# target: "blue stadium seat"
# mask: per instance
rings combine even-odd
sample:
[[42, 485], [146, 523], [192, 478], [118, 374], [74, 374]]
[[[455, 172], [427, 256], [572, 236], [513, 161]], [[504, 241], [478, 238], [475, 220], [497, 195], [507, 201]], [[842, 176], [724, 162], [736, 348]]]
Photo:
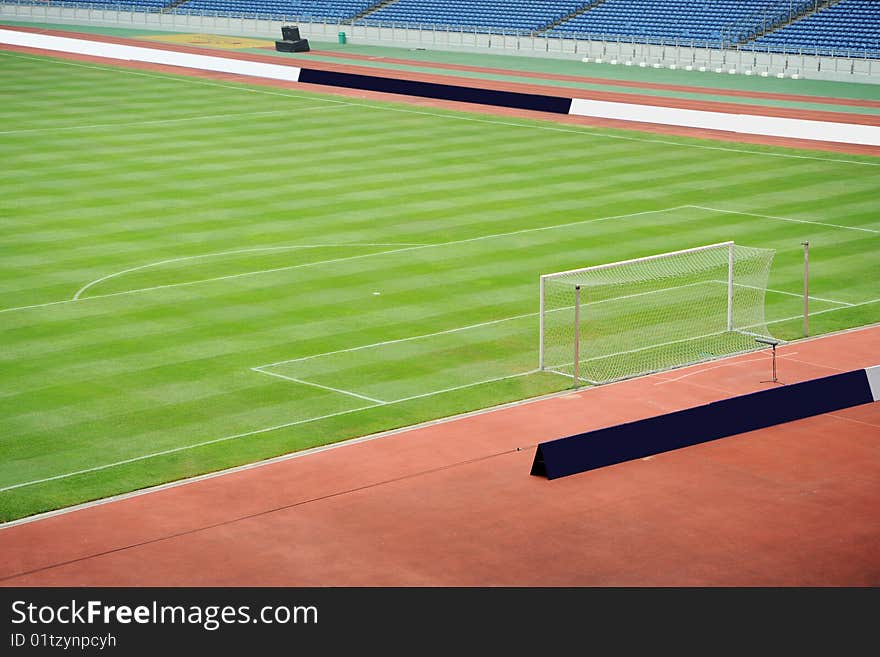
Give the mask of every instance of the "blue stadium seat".
[[747, 47], [757, 50], [766, 51], [797, 51], [845, 54], [853, 56], [880, 57], [880, 3], [876, 0], [842, 0], [837, 3], [822, 9], [817, 12], [758, 38]]
[[421, 0], [398, 0], [371, 13], [360, 20], [360, 24], [372, 25], [384, 23], [404, 24], [414, 26], [467, 28], [488, 31], [500, 28], [526, 32], [543, 29], [569, 15], [590, 5], [593, 1], [581, 0], [547, 0], [543, 2], [534, 2], [530, 0], [509, 0], [502, 2], [495, 0], [447, 0], [440, 2]]
[[585, 39], [589, 35], [603, 35], [607, 38], [618, 37], [638, 37], [642, 40], [672, 41], [679, 40], [693, 40], [718, 46], [731, 25], [738, 22], [746, 24], [753, 16], [755, 21], [782, 14], [789, 9], [789, 4], [773, 0], [656, 0], [607, 0], [597, 6], [562, 23], [549, 32], [551, 36], [577, 36]]
[[811, 6], [812, 0], [597, 0], [401, 0], [385, 4], [380, 0], [188, 0], [178, 5], [172, 0], [63, 0], [68, 3], [152, 12], [167, 11], [184, 14], [226, 14], [276, 19], [342, 23], [357, 19], [357, 24], [530, 34], [539, 33], [561, 38], [630, 39], [647, 42], [720, 47], [739, 42], [741, 48], [766, 51], [801, 50], [844, 53], [851, 50], [854, 56], [880, 57], [880, 0], [842, 0], [750, 41], [768, 26], [775, 25], [791, 11]]

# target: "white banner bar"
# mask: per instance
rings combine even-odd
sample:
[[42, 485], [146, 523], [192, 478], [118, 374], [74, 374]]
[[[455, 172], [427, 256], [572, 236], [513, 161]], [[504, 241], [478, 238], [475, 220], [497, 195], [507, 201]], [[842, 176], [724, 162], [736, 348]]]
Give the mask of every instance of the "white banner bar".
[[880, 126], [875, 126], [799, 119], [727, 113], [581, 99], [574, 98], [569, 113], [573, 115], [706, 129], [767, 136], [880, 146]]
[[100, 42], [4, 29], [0, 29], [0, 43], [33, 48], [101, 57], [119, 60], [134, 61], [183, 67], [249, 76], [297, 82], [301, 71], [298, 67], [179, 52], [143, 47]]

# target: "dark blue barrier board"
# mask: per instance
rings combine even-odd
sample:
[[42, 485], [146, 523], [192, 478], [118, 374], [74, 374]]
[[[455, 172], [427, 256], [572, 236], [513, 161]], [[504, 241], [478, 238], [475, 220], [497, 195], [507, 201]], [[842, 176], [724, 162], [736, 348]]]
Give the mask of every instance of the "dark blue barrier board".
[[874, 401], [866, 371], [862, 369], [752, 393], [654, 417], [565, 437], [539, 444], [530, 474], [553, 479], [693, 445]]
[[568, 98], [494, 90], [425, 82], [302, 68], [297, 81], [304, 83], [372, 91], [480, 104], [563, 114], [568, 114], [572, 100]]

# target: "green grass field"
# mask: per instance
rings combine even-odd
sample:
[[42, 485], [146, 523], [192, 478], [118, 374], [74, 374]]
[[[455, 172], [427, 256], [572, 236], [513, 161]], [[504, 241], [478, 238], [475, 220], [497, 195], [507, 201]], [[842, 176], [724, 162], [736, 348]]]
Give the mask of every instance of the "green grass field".
[[537, 372], [537, 283], [539, 274], [723, 241], [777, 249], [765, 311], [773, 335], [787, 340], [800, 337], [802, 240], [811, 242], [812, 330], [821, 333], [880, 321], [880, 160], [656, 136], [344, 99], [0, 53], [0, 457], [0, 521], [332, 442], [561, 390], [570, 384], [560, 376]]

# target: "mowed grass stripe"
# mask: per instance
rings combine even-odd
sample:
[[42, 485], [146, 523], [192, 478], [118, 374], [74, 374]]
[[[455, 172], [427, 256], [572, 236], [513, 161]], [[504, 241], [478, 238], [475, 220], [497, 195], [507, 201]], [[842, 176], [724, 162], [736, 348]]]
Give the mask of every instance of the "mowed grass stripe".
[[[82, 361], [88, 363], [96, 358], [95, 350], [99, 352], [108, 351], [117, 354], [113, 364], [106, 363], [102, 369], [109, 374], [121, 367], [137, 368], [145, 363], [151, 363], [150, 345], [157, 344], [160, 348], [158, 355], [160, 362], [166, 358], [166, 349], [161, 348], [171, 336], [179, 346], [174, 349], [192, 355], [198, 355], [202, 348], [199, 344], [206, 324], [210, 323], [213, 339], [220, 335], [224, 338], [223, 350], [211, 352], [216, 358], [228, 352], [237, 353], [243, 348], [235, 343], [233, 330], [228, 336], [221, 333], [227, 323], [234, 325], [242, 323], [239, 314], [247, 316], [246, 308], [254, 306], [252, 299], [235, 306], [228, 298], [219, 303], [201, 304], [211, 316], [191, 319], [185, 329], [172, 336], [163, 332], [151, 336], [151, 327], [145, 327], [129, 318], [120, 327], [132, 326], [137, 339], [113, 341], [109, 335], [95, 335], [87, 330], [78, 332], [82, 339], [91, 341], [89, 345], [67, 355], [72, 359], [73, 370], [63, 370], [65, 362], [56, 360], [46, 367], [60, 368], [59, 376], [65, 379], [75, 376]], [[504, 277], [522, 269], [522, 263], [515, 258], [488, 266], [467, 268], [467, 258], [453, 259], [443, 262], [442, 269], [433, 268], [430, 277], [449, 272], [444, 278], [447, 286], [462, 285], [463, 289], [485, 280], [492, 281], [491, 292], [501, 297], [512, 292], [500, 284]], [[322, 298], [318, 305], [314, 300], [308, 306], [323, 318], [333, 315], [336, 309], [342, 317], [356, 299], [369, 298], [366, 291], [353, 291], [342, 284], [344, 277], [340, 277], [335, 283], [332, 278], [324, 282], [331, 286], [330, 299]], [[394, 274], [393, 278], [409, 282], [417, 291], [432, 287], [427, 276], [414, 275], [407, 269], [399, 272], [393, 269], [383, 271]], [[522, 287], [531, 288], [541, 268], [535, 267], [528, 278], [517, 277], [515, 296], [528, 299], [528, 291]], [[249, 325], [247, 331], [248, 338], [265, 327], [266, 317], [260, 316], [258, 326]], [[53, 351], [51, 346], [44, 350], [38, 343], [33, 350], [43, 354]], [[298, 296], [300, 302], [309, 302], [309, 295], [305, 293]], [[137, 356], [129, 359], [124, 358], [128, 351]], [[365, 278], [362, 270], [357, 277], [363, 282]], [[456, 299], [461, 300], [463, 295], [456, 290]], [[278, 326], [285, 329], [286, 317]], [[186, 338], [186, 333], [196, 334], [191, 339]], [[371, 288], [375, 281], [365, 279]], [[313, 294], [317, 300], [319, 293], [316, 289]], [[41, 375], [41, 368], [36, 369], [37, 376]], [[209, 342], [208, 349], [216, 349]], [[226, 315], [229, 322], [223, 322]], [[299, 334], [304, 327], [299, 326]]]
[[[438, 244], [364, 258], [359, 247], [186, 261], [112, 277], [87, 290], [98, 298], [0, 314], [4, 345], [0, 405], [0, 488], [219, 439], [205, 447], [175, 453], [0, 493], [0, 515], [10, 517], [305, 447], [560, 389], [562, 378], [535, 374], [358, 412], [362, 400], [262, 375], [251, 367], [535, 313], [538, 274], [727, 239], [780, 249], [771, 285], [797, 293], [799, 244], [805, 231], [817, 243], [816, 264], [828, 262], [828, 278], [817, 277], [816, 294], [862, 301], [880, 295], [872, 274], [871, 234], [691, 208], [639, 214], [688, 204], [871, 226], [870, 193], [878, 178], [872, 167], [612, 139], [582, 131], [544, 129], [548, 124], [460, 120], [464, 115], [326, 103], [333, 111], [320, 111], [320, 97], [289, 98], [174, 79], [72, 68], [64, 93], [47, 103], [39, 92], [54, 67], [30, 59], [17, 67], [15, 83], [0, 72], [0, 90], [15, 85], [16, 108], [0, 112], [13, 126], [50, 128], [43, 134], [0, 134], [0, 147], [11, 149], [15, 180], [0, 180], [0, 217], [16, 227], [0, 255], [0, 290], [10, 306], [68, 299], [90, 281], [162, 260], [278, 245], [360, 242]], [[528, 317], [358, 352], [358, 358], [312, 359], [309, 375], [330, 386], [401, 398], [521, 372], [535, 366], [537, 318]], [[821, 316], [829, 329], [880, 315], [876, 309]], [[767, 312], [781, 318], [799, 305], [796, 297], [770, 294]], [[137, 125], [142, 121], [207, 116], [206, 120]], [[311, 265], [328, 254], [350, 259]]]
[[[228, 205], [228, 199], [224, 199], [224, 200]], [[245, 205], [247, 205], [246, 203]]]
[[[308, 274], [305, 274], [304, 276], [300, 278], [301, 283], [308, 279]], [[766, 222], [765, 226], [766, 225], [779, 225], [772, 222]], [[698, 242], [702, 240], [697, 240]], [[444, 247], [440, 247], [438, 248], [442, 248]]]

